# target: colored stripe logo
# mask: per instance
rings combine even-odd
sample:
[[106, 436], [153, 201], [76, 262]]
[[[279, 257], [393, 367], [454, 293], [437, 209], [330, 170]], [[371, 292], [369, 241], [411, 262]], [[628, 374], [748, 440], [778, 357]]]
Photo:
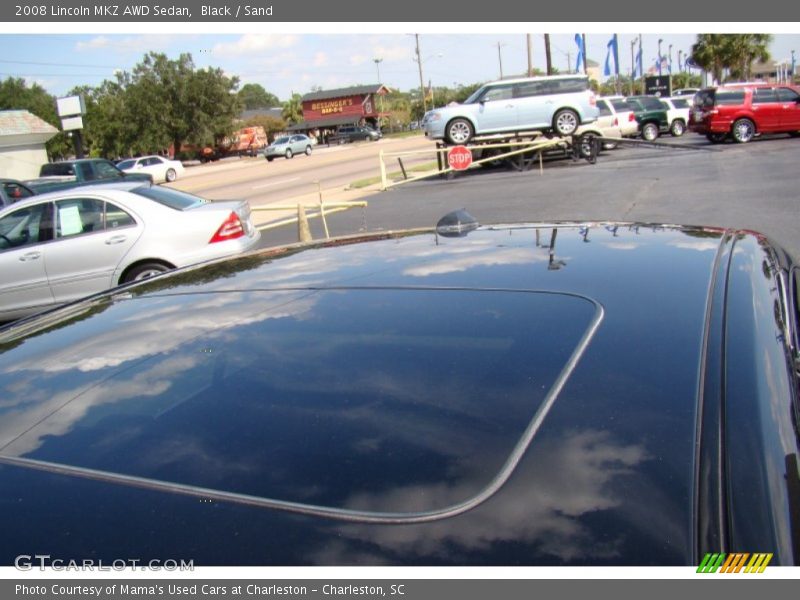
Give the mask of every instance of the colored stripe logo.
[[733, 553], [729, 554], [723, 553], [707, 553], [700, 564], [697, 569], [697, 573], [763, 573], [773, 557], [773, 553]]

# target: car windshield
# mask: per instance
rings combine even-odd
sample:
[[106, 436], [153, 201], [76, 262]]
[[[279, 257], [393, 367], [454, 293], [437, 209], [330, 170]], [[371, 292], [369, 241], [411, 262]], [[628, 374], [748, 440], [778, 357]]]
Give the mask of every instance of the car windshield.
[[290, 139], [288, 136], [284, 136], [276, 139], [273, 143], [275, 145], [288, 143]]
[[144, 197], [176, 210], [185, 210], [208, 202], [202, 198], [188, 193], [173, 189], [159, 186], [140, 186], [129, 191], [132, 193]]
[[132, 168], [135, 164], [136, 160], [126, 160], [121, 162], [117, 165], [119, 169], [123, 170]]
[[470, 95], [462, 104], [472, 104], [478, 101], [476, 100], [481, 97], [484, 93], [486, 86], [482, 86]]

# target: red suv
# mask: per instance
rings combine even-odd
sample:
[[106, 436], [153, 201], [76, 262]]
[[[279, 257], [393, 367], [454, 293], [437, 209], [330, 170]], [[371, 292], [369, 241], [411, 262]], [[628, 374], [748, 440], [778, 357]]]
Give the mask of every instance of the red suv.
[[690, 114], [689, 129], [704, 135], [713, 143], [723, 142], [729, 134], [736, 142], [742, 143], [749, 142], [755, 135], [763, 133], [788, 133], [793, 136], [800, 136], [800, 87], [762, 83], [747, 83], [745, 84], [729, 84], [717, 87], [704, 89], [696, 94]]

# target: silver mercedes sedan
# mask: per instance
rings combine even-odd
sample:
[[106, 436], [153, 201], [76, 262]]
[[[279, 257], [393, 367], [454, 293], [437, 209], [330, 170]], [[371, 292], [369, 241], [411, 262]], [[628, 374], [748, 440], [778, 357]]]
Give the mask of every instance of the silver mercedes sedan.
[[146, 278], [174, 268], [238, 254], [252, 248], [260, 238], [260, 233], [252, 224], [249, 204], [245, 201], [213, 202], [176, 190], [137, 182], [115, 187], [87, 186], [32, 197], [0, 210], [0, 321], [17, 319], [128, 282]]

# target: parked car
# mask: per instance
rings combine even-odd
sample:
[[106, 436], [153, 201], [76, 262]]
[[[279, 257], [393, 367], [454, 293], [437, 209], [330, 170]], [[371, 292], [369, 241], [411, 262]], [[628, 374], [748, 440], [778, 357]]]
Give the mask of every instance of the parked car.
[[12, 179], [0, 178], [0, 209], [20, 200], [34, 195], [34, 192], [22, 182]]
[[689, 96], [693, 96], [700, 91], [700, 88], [694, 88], [688, 87], [690, 88], [681, 88], [677, 89], [672, 92], [672, 97]]
[[604, 106], [612, 113], [616, 115], [619, 126], [623, 137], [639, 137], [639, 126], [634, 112], [623, 96], [610, 96], [597, 99], [598, 110], [602, 111]]
[[115, 187], [91, 186], [30, 197], [0, 211], [0, 321], [15, 319], [107, 289], [119, 284], [142, 279], [173, 268], [240, 253], [254, 246], [260, 235], [251, 222], [249, 206], [246, 201], [212, 202], [172, 189], [134, 183]]
[[645, 95], [631, 96], [625, 98], [633, 110], [643, 139], [648, 141], [652, 141], [658, 138], [661, 132], [669, 130], [669, 121], [666, 108], [659, 98], [655, 96]]
[[335, 134], [328, 136], [328, 144], [335, 143], [339, 144], [350, 143], [358, 141], [376, 141], [382, 138], [382, 133], [368, 126], [341, 126]]
[[581, 75], [561, 75], [557, 76], [502, 80], [486, 84], [474, 92], [464, 103], [428, 111], [423, 119], [424, 134], [432, 139], [442, 139], [451, 144], [466, 144], [476, 136], [501, 133], [514, 133], [524, 131], [552, 131], [561, 136], [573, 135], [580, 125], [594, 122], [599, 114], [594, 93], [590, 89], [588, 77]]
[[310, 157], [313, 144], [311, 138], [302, 134], [296, 134], [294, 135], [280, 136], [267, 146], [264, 154], [267, 161], [271, 161], [278, 157], [292, 158], [294, 155], [303, 153]]
[[[575, 134], [582, 136], [588, 134], [606, 138], [612, 138], [621, 139], [623, 136], [618, 117], [609, 103], [602, 101], [599, 98], [597, 104], [599, 114], [598, 118], [590, 124], [582, 125], [576, 130]], [[603, 143], [603, 148], [608, 150], [616, 148], [619, 143], [607, 141]]]
[[121, 557], [191, 559], [194, 565], [581, 565], [697, 565], [706, 552], [747, 550], [773, 554], [770, 565], [798, 565], [798, 382], [797, 269], [784, 252], [753, 232], [710, 228], [602, 223], [479, 227], [462, 212], [433, 230], [365, 235], [264, 251], [170, 273], [96, 296], [0, 330], [0, 502], [5, 512], [0, 548], [0, 564], [11, 566], [20, 554], [46, 554], [64, 561], [90, 558], [109, 565]]
[[153, 177], [148, 173], [125, 173], [109, 160], [97, 158], [84, 158], [47, 163], [41, 166], [39, 178], [25, 181], [26, 185], [38, 194], [63, 190], [87, 185], [104, 184], [111, 182], [139, 182], [153, 183]]
[[763, 133], [787, 133], [796, 138], [800, 133], [800, 87], [762, 83], [744, 83], [707, 88], [700, 91], [694, 98], [689, 127], [694, 132], [705, 135], [712, 143], [722, 143], [729, 135], [735, 142], [744, 143], [751, 141], [754, 137]]
[[673, 97], [669, 98], [660, 98], [667, 110], [667, 117], [669, 125], [669, 131], [673, 137], [681, 137], [685, 132], [689, 121], [690, 101], [687, 97]]
[[117, 164], [118, 168], [127, 173], [145, 173], [151, 175], [155, 182], [175, 182], [184, 172], [184, 168], [182, 163], [177, 160], [171, 160], [167, 158], [155, 155], [151, 155], [124, 160]]

